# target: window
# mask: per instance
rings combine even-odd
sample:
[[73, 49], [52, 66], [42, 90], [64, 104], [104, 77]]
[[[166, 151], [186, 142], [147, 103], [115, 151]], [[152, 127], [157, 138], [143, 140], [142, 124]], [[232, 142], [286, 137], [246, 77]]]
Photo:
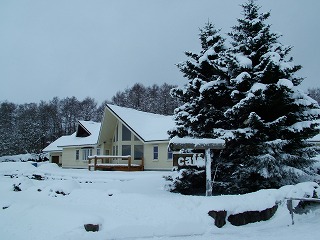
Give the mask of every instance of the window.
[[100, 155], [101, 151], [100, 148], [97, 148], [96, 151], [97, 155]]
[[134, 145], [134, 159], [137, 160], [142, 160], [143, 156], [143, 145]]
[[113, 138], [114, 142], [116, 142], [118, 141], [118, 126], [117, 124], [116, 129], [114, 135], [114, 140]]
[[154, 160], [158, 160], [159, 151], [158, 146], [159, 145], [154, 145], [153, 148], [153, 158]]
[[76, 150], [76, 160], [79, 160], [79, 150]]
[[122, 155], [124, 156], [131, 155], [131, 145], [122, 145]]
[[131, 133], [129, 129], [124, 125], [122, 125], [122, 141], [131, 141]]
[[[118, 146], [113, 146], [112, 150], [112, 154], [115, 156], [119, 155], [118, 154]], [[108, 154], [107, 153], [107, 155], [108, 155]]]
[[139, 139], [135, 134], [134, 137], [134, 141], [139, 141]]
[[84, 148], [86, 149], [82, 149], [82, 160], [88, 160], [88, 156], [91, 156], [92, 154], [92, 148]]
[[173, 159], [173, 155], [172, 151], [168, 149], [168, 155], [167, 153], [168, 160], [172, 160]]

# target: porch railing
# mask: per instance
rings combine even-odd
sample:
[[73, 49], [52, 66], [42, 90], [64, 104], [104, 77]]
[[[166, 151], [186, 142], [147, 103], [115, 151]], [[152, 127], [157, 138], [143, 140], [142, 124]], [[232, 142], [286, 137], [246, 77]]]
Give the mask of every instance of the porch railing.
[[[143, 157], [141, 160], [141, 165], [132, 163], [132, 159], [131, 155], [124, 156], [116, 155], [94, 155], [92, 156], [88, 156], [88, 170], [90, 171], [92, 167], [94, 171], [98, 169], [123, 170], [129, 171], [134, 170], [143, 170], [144, 162]], [[127, 163], [123, 163], [122, 160], [127, 160]]]

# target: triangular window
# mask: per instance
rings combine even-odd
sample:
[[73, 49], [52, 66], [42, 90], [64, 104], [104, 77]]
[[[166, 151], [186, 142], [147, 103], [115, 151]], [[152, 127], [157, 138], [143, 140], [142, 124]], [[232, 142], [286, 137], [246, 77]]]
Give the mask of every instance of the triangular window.
[[79, 124], [78, 123], [77, 134], [76, 132], [76, 137], [87, 137], [91, 135], [88, 131]]

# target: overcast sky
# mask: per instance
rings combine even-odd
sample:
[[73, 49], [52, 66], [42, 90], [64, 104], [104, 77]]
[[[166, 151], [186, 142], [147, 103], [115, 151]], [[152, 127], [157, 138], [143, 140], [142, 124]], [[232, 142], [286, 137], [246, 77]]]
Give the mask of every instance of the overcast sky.
[[[0, 0], [0, 102], [6, 100], [17, 103], [25, 103], [47, 101], [56, 96], [61, 98], [75, 96], [80, 100], [87, 96], [95, 98], [99, 103], [112, 97], [117, 91], [127, 88], [138, 82], [142, 83], [146, 86], [165, 83], [182, 85], [187, 82], [174, 64], [186, 60], [184, 51], [200, 51], [200, 44], [198, 38], [199, 29], [209, 20], [225, 33], [229, 32], [232, 26], [236, 25], [242, 9], [239, 5], [245, 1], [233, 0], [84, 0]], [[320, 87], [318, 75], [320, 50], [320, 0], [259, 0], [258, 4], [262, 6], [262, 11], [271, 11], [269, 22], [272, 26], [271, 30], [283, 33], [281, 43], [295, 46], [291, 53], [295, 63], [304, 66], [299, 75], [306, 78], [300, 88], [306, 90], [312, 87]]]

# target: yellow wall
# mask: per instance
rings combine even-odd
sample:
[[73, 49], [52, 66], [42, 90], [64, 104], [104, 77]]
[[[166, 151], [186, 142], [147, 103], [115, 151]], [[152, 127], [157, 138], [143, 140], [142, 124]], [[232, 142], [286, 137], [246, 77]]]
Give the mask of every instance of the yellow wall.
[[[161, 143], [156, 143], [146, 144], [144, 145], [145, 167], [146, 170], [171, 170], [173, 166], [173, 162], [172, 159], [168, 159], [168, 149], [167, 151], [168, 146], [168, 142], [163, 142]], [[153, 159], [153, 147], [154, 145], [158, 145], [158, 151], [159, 151], [158, 155], [158, 159], [156, 160]]]
[[[69, 168], [87, 168], [88, 166], [88, 160], [82, 160], [83, 156], [82, 148], [80, 147], [74, 148], [64, 148], [62, 154], [62, 167]], [[97, 150], [98, 149], [94, 148], [92, 150], [92, 155], [93, 155], [97, 154]], [[79, 160], [76, 160], [76, 150], [79, 150]]]

